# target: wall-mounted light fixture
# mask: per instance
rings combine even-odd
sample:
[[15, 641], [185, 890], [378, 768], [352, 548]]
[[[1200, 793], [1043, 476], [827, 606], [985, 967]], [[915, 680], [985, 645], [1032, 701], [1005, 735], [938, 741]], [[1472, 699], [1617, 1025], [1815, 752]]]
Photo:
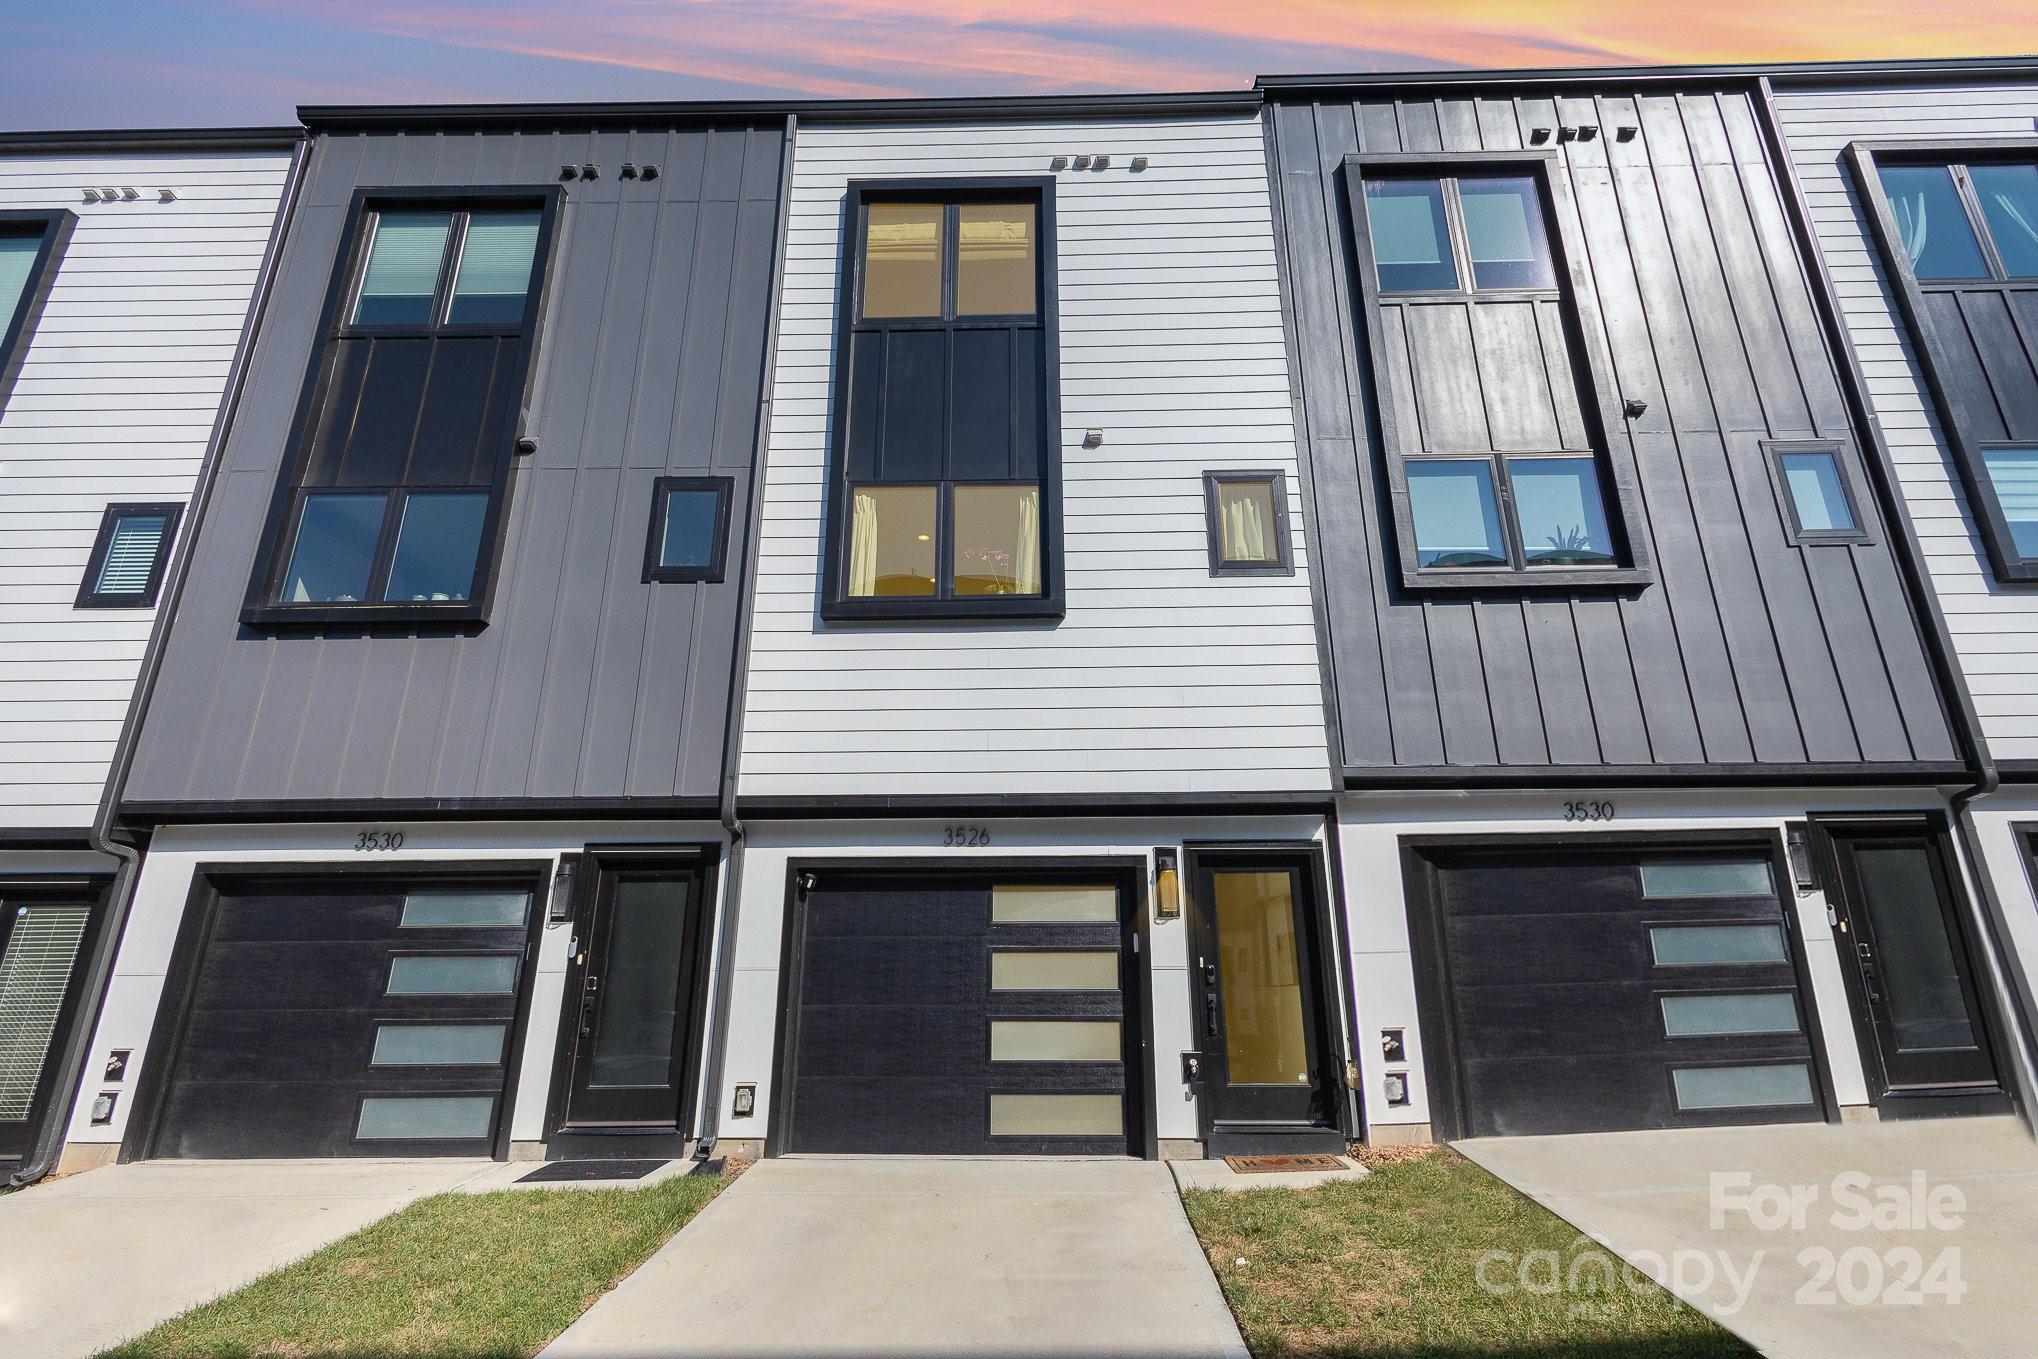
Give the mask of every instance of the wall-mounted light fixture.
[[1808, 827], [1804, 822], [1786, 825], [1786, 850], [1795, 888], [1801, 894], [1808, 894], [1819, 889], [1821, 884], [1810, 849]]
[[566, 856], [561, 858], [555, 870], [548, 906], [548, 922], [554, 924], [562, 924], [571, 920], [573, 913], [572, 891], [577, 861], [576, 857]]
[[1155, 890], [1154, 907], [1156, 918], [1173, 919], [1180, 916], [1181, 902], [1178, 863], [1178, 851], [1170, 846], [1155, 849]]
[[1098, 448], [1104, 443], [1104, 432], [1100, 429], [1086, 429], [1084, 434], [1083, 443], [1084, 448]]
[[752, 1083], [742, 1083], [735, 1087], [732, 1103], [732, 1118], [747, 1118], [754, 1116], [755, 1108], [756, 1085]]
[[1646, 400], [1630, 398], [1625, 401], [1623, 405], [1624, 416], [1629, 419], [1637, 419], [1645, 415], [1649, 407]]

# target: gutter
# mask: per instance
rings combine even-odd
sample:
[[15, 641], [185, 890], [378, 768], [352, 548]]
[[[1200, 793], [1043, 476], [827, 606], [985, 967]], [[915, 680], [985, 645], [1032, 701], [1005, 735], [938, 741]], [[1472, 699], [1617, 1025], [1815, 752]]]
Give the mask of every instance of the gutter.
[[[2013, 1047], [2017, 1103], [2028, 1128], [2038, 1132], [2038, 1037], [2033, 1037], [2038, 1005], [2027, 970], [2014, 966], [2004, 926], [2005, 908], [1991, 876], [1969, 804], [1996, 792], [2001, 780], [1915, 532], [1905, 507], [1900, 478], [1869, 399], [1865, 375], [1811, 223], [1810, 211], [1781, 130], [1769, 74], [1755, 81], [1756, 110], [1766, 153], [1786, 194], [1785, 208], [1798, 248], [1806, 261], [1814, 305], [1833, 353], [1839, 358], [1842, 391], [1869, 457], [1865, 458], [1891, 532], [1895, 556], [1922, 629], [1935, 674], [1952, 703], [1956, 732], [1970, 762], [1971, 783], [1948, 798], [1960, 851], [1979, 908], [1976, 912], [1989, 967], [2000, 983], [2006, 1031]], [[2021, 60], [1963, 63], [1961, 69], [2032, 74], [2031, 62]], [[1945, 69], [1947, 63], [1893, 64], [1898, 72]], [[1872, 63], [1845, 69], [1877, 75]]]
[[708, 1161], [718, 1137], [721, 1096], [733, 993], [734, 954], [743, 882], [746, 834], [737, 803], [753, 617], [756, 605], [757, 573], [753, 566], [760, 550], [762, 509], [790, 217], [790, 192], [798, 129], [796, 113], [785, 117], [778, 210], [751, 477], [746, 500], [748, 517], [743, 551], [738, 560], [740, 588], [718, 801], [721, 823], [729, 839], [728, 861], [722, 888], [723, 904], [717, 935], [711, 1009], [704, 1039], [706, 1046], [701, 1117], [694, 1156], [697, 1161]]
[[52, 1100], [33, 1149], [7, 1183], [16, 1188], [43, 1178], [54, 1168], [62, 1149], [81, 1088], [86, 1060], [132, 905], [142, 853], [132, 833], [117, 828], [119, 797], [131, 767], [141, 722], [156, 685], [169, 631], [183, 594], [197, 540], [224, 458], [224, 445], [245, 388], [254, 342], [271, 295], [283, 244], [303, 178], [309, 145], [300, 131], [294, 135], [291, 161], [251, 301], [183, 526], [182, 550], [173, 552], [136, 683], [117, 742], [88, 841], [91, 848], [119, 862], [72, 1023], [59, 1056]]

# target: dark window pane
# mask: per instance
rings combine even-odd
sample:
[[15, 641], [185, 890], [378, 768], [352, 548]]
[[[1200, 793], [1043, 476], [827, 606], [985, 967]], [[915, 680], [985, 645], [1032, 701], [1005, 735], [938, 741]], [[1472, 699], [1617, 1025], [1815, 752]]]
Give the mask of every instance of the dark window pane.
[[1467, 178], [1460, 181], [1460, 197], [1475, 285], [1480, 288], [1554, 288], [1555, 278], [1536, 182], [1529, 176]]
[[1614, 563], [1615, 559], [1596, 462], [1590, 457], [1538, 459], [1509, 459], [1507, 463], [1526, 562], [1532, 565], [1597, 565]]
[[356, 487], [385, 487], [403, 483], [437, 342], [429, 336], [386, 336], [374, 338], [360, 398], [347, 440], [328, 484]]
[[305, 497], [279, 598], [286, 603], [358, 603], [365, 597], [385, 511], [386, 495], [378, 494], [313, 494]]
[[131, 596], [138, 599], [145, 594], [169, 520], [164, 513], [121, 513], [116, 519], [103, 563], [91, 586], [92, 594], [111, 597]]
[[1875, 936], [1875, 958], [1888, 1017], [1902, 1049], [1971, 1048], [1975, 1041], [1928, 848], [1920, 843], [1860, 844], [1855, 852], [1864, 905]]
[[1982, 278], [1989, 273], [1947, 166], [1884, 166], [1878, 172], [1895, 220], [1901, 244], [1919, 279]]
[[1032, 315], [1036, 309], [1036, 206], [1032, 204], [964, 204], [959, 207], [958, 263], [956, 308], [958, 315]]
[[1986, 449], [1982, 455], [2001, 514], [2007, 522], [2018, 556], [2038, 559], [2038, 447]]
[[521, 212], [473, 212], [461, 250], [448, 317], [451, 324], [517, 325], [522, 319], [531, 278], [540, 214], [535, 211]]
[[659, 563], [665, 567], [705, 569], [713, 564], [718, 546], [717, 538], [721, 493], [713, 489], [674, 489], [666, 493], [664, 529], [660, 544]]
[[982, 480], [1015, 479], [1012, 452], [1012, 422], [1014, 391], [1012, 366], [1014, 331], [1003, 328], [955, 331], [953, 338], [950, 390], [950, 435], [945, 475], [955, 479]]
[[1416, 541], [1419, 568], [1503, 567], [1509, 563], [1500, 525], [1491, 464], [1484, 460], [1421, 459], [1406, 463], [1410, 506]]
[[1220, 560], [1227, 565], [1266, 565], [1278, 562], [1277, 516], [1281, 509], [1275, 504], [1272, 481], [1227, 481], [1216, 483], [1219, 547]]
[[479, 549], [490, 496], [484, 492], [414, 493], [406, 498], [385, 597], [389, 603], [465, 601], [469, 597], [476, 571]]
[[934, 536], [936, 528], [937, 488], [932, 486], [865, 486], [852, 489], [852, 518], [846, 592], [849, 597], [929, 597], [936, 593]]
[[42, 237], [38, 234], [0, 234], [0, 334], [9, 327], [25, 295], [35, 259], [40, 249]]
[[592, 1084], [653, 1086], [667, 1083], [671, 1075], [679, 986], [684, 963], [683, 946], [691, 886], [689, 878], [622, 880], [615, 887], [607, 972], [593, 1047], [590, 1077]]
[[941, 204], [880, 203], [867, 205], [863, 268], [864, 278], [863, 316], [869, 317], [933, 317], [941, 314], [941, 231], [944, 209]]
[[1781, 453], [1780, 462], [1800, 530], [1806, 532], [1851, 532], [1857, 527], [1848, 501], [1835, 454], [1827, 450]]
[[363, 337], [335, 340], [330, 373], [312, 437], [302, 484], [306, 487], [338, 485], [344, 459], [361, 402], [377, 340]]
[[2017, 277], [2038, 276], [2038, 165], [2025, 164], [1972, 165], [1970, 175], [1993, 241], [2008, 274]]
[[428, 325], [452, 215], [447, 212], [378, 212], [353, 319], [355, 325]]
[[1034, 595], [1041, 594], [1039, 490], [1036, 486], [960, 485], [953, 487], [954, 592], [957, 596]]
[[492, 388], [498, 377], [511, 380], [498, 372], [498, 357], [514, 351], [515, 342], [491, 337], [451, 337], [434, 340], [421, 409], [417, 411], [408, 464], [400, 478], [403, 484], [417, 486], [467, 486], [491, 481], [501, 448], [480, 449], [481, 440], [488, 429]]
[[887, 356], [882, 403], [882, 435], [879, 478], [889, 481], [935, 480], [944, 475], [949, 346], [947, 333], [938, 329], [893, 331], [886, 336]]
[[1367, 215], [1379, 285], [1384, 292], [1455, 290], [1458, 283], [1444, 211], [1441, 183], [1436, 180], [1369, 180], [1365, 186]]

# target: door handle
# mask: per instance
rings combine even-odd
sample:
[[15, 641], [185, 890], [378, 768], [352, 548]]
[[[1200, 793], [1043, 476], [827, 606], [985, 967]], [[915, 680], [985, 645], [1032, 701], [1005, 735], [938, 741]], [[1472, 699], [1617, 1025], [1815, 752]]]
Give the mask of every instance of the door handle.
[[1217, 999], [1214, 994], [1206, 994], [1204, 999], [1206, 1036], [1215, 1039], [1218, 1034], [1218, 1008]]
[[584, 983], [583, 999], [580, 1009], [579, 1031], [582, 1038], [591, 1036], [594, 1032], [596, 1004], [599, 983], [597, 977], [589, 976]]

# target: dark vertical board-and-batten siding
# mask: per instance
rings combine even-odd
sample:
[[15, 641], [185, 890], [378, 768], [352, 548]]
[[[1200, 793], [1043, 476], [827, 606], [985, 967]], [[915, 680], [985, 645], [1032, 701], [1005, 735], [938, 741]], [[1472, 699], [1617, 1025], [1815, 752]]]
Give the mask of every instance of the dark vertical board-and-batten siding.
[[[712, 797], [718, 785], [740, 584], [642, 583], [653, 483], [660, 475], [713, 473], [735, 478], [734, 506], [748, 504], [785, 139], [777, 123], [767, 128], [338, 135], [319, 138], [218, 486], [124, 796], [130, 802], [332, 799]], [[504, 557], [491, 620], [479, 631], [358, 634], [250, 630], [239, 616], [308, 364], [320, 350], [318, 323], [351, 194], [360, 187], [557, 184], [560, 164], [592, 162], [603, 176], [571, 183], [541, 331], [532, 424], [539, 451], [517, 461]], [[621, 180], [623, 161], [658, 164], [657, 180]], [[747, 530], [738, 512], [729, 532], [739, 544]]]
[[[1954, 761], [1958, 751], [1885, 535], [1865, 499], [1871, 544], [1792, 547], [1761, 444], [1764, 439], [1840, 438], [1856, 487], [1866, 485], [1838, 384], [1747, 98], [1728, 93], [1278, 101], [1269, 107], [1306, 454], [1311, 460], [1346, 771], [1449, 766], [1489, 768]], [[1642, 590], [1414, 598], [1398, 588], [1341, 162], [1351, 152], [1522, 150], [1538, 127], [1550, 129], [1577, 215], [1559, 227], [1593, 283], [1580, 306], [1596, 310], [1621, 397], [1649, 404], [1610, 436], [1628, 442], [1640, 473], [1641, 519], [1656, 579]], [[1596, 140], [1555, 142], [1559, 125], [1597, 124]]]

